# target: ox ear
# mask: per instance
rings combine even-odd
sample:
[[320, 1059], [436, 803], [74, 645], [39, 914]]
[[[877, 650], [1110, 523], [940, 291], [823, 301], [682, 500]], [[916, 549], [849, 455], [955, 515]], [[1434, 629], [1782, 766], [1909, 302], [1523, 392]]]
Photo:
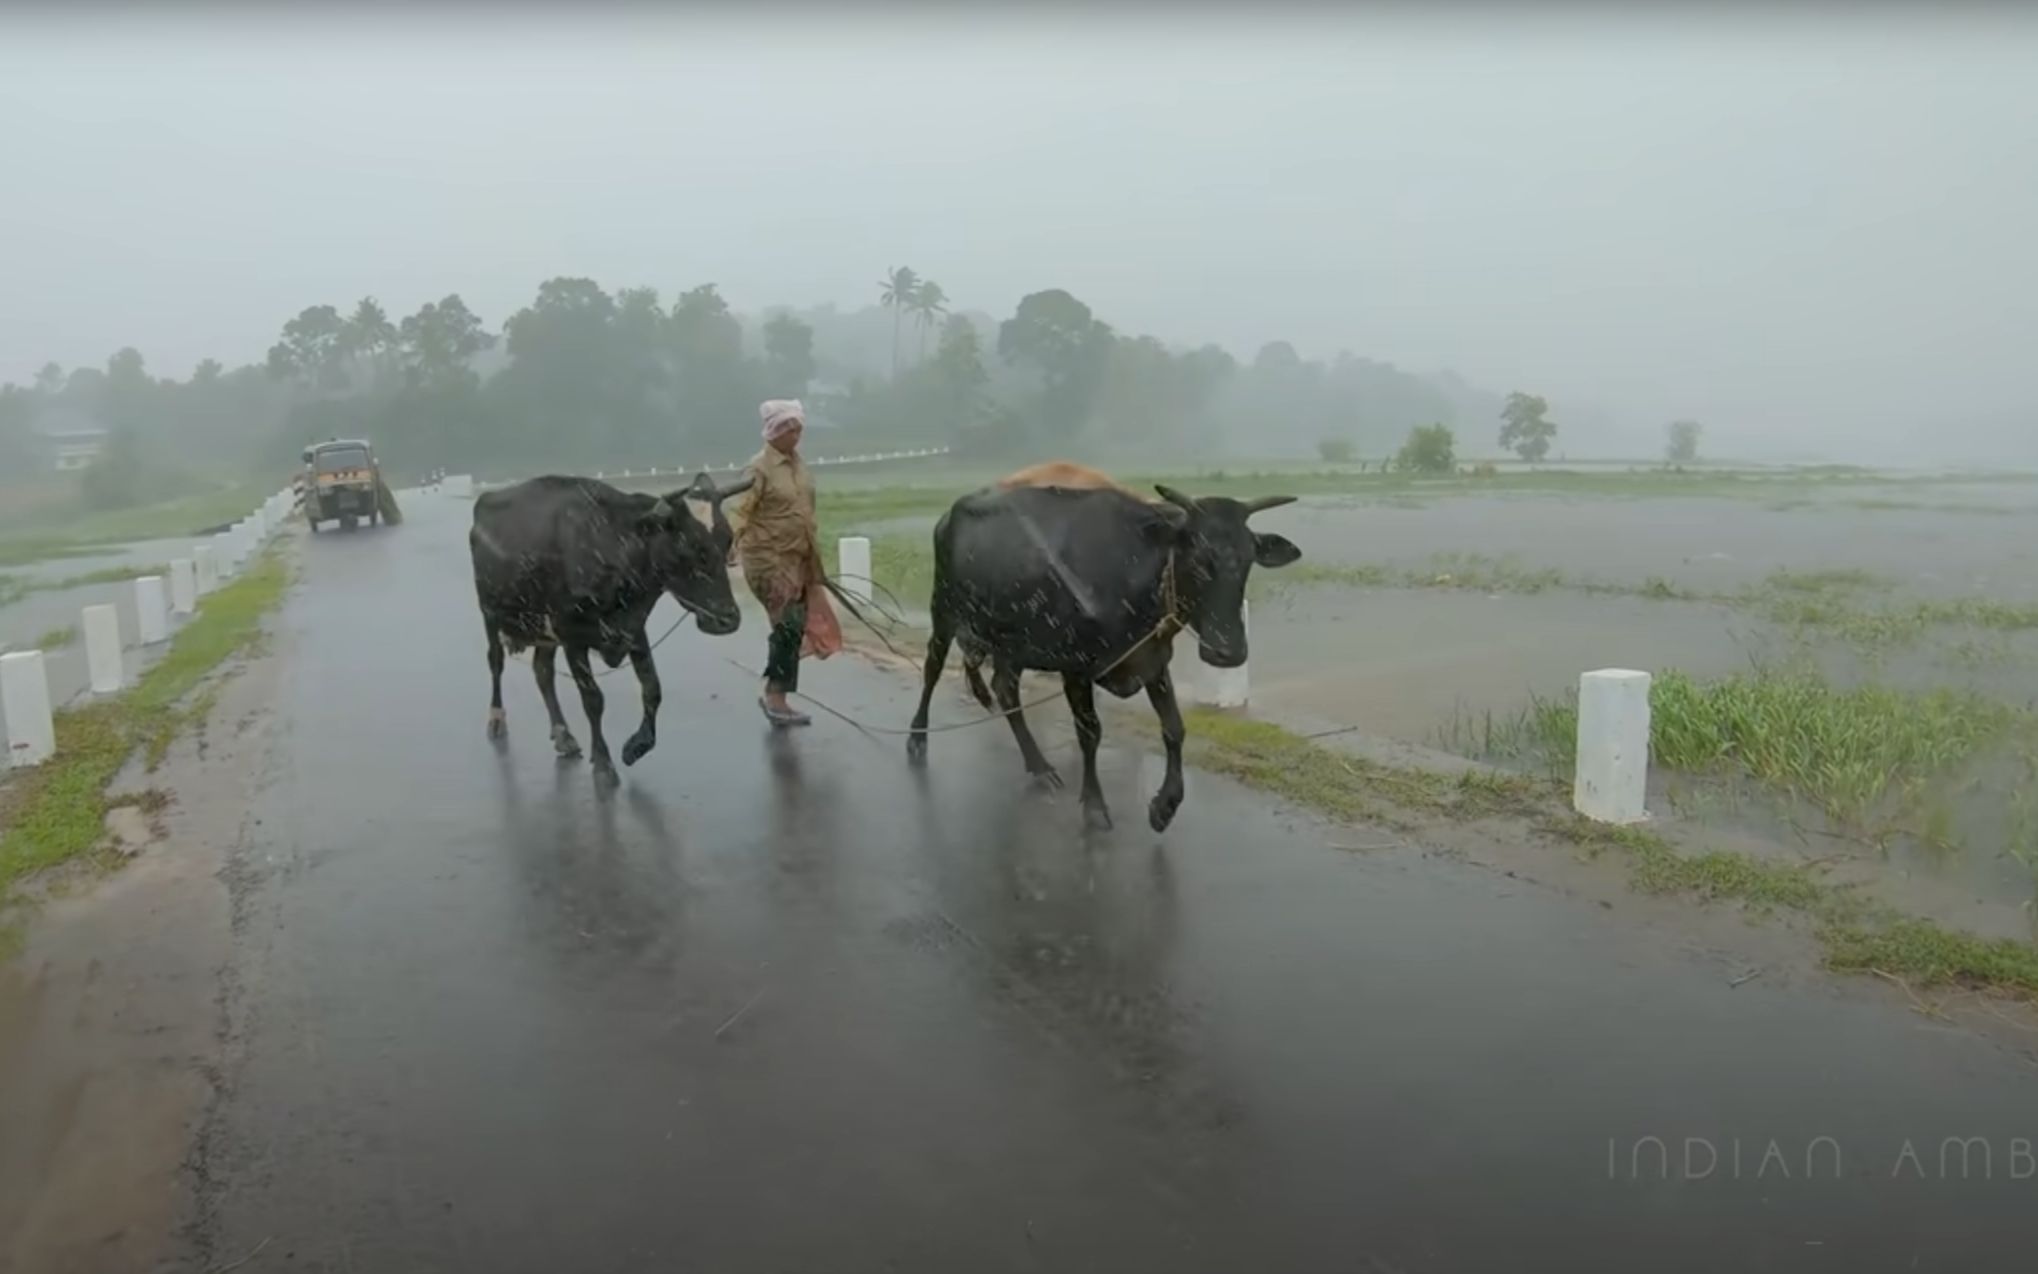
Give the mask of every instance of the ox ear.
[[1165, 484], [1155, 484], [1155, 490], [1168, 504], [1178, 507], [1186, 514], [1194, 511], [1196, 504], [1193, 498], [1185, 495]]
[[639, 520], [640, 529], [650, 532], [669, 530], [675, 525], [675, 510], [667, 498], [662, 497], [640, 515]]
[[1267, 568], [1279, 568], [1299, 560], [1302, 555], [1300, 548], [1285, 537], [1271, 533], [1254, 533], [1255, 561], [1257, 565]]

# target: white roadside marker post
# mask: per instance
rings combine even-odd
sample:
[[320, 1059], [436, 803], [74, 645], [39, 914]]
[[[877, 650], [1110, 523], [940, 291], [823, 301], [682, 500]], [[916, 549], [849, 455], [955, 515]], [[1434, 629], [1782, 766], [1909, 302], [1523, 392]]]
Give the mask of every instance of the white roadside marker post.
[[54, 724], [43, 654], [40, 650], [0, 653], [0, 709], [4, 709], [8, 764], [11, 769], [37, 766], [55, 753]]
[[82, 624], [88, 667], [89, 686], [93, 694], [103, 695], [118, 692], [124, 684], [123, 652], [116, 607], [111, 603], [86, 606], [82, 610]]
[[188, 557], [171, 560], [169, 579], [171, 606], [172, 613], [177, 616], [188, 616], [195, 611], [197, 593], [194, 561]]
[[1582, 673], [1579, 685], [1574, 806], [1579, 814], [1598, 822], [1623, 825], [1645, 821], [1650, 729], [1650, 675], [1644, 671], [1604, 669]]
[[871, 578], [871, 541], [865, 536], [844, 536], [838, 542], [838, 573], [840, 585], [846, 593], [865, 604], [871, 604], [873, 596]]
[[160, 574], [135, 578], [133, 582], [138, 619], [138, 631], [141, 645], [153, 645], [168, 639], [168, 611], [163, 578]]

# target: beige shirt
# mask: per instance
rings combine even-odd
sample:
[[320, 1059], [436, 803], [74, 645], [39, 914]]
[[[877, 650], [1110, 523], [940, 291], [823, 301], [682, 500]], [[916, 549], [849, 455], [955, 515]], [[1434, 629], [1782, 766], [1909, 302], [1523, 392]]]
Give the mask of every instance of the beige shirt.
[[735, 535], [734, 549], [750, 589], [771, 612], [803, 595], [809, 582], [818, 576], [819, 553], [815, 489], [807, 468], [796, 454], [789, 456], [768, 445], [747, 466], [754, 484], [739, 499], [730, 519]]

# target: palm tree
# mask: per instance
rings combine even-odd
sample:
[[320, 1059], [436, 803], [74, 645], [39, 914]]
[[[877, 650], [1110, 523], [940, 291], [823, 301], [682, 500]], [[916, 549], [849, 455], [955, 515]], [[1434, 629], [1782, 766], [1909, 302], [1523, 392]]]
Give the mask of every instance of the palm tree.
[[374, 297], [363, 297], [354, 312], [345, 322], [340, 338], [349, 362], [363, 360], [379, 373], [384, 370], [398, 340], [398, 331]]
[[880, 282], [881, 305], [894, 309], [894, 334], [892, 368], [892, 380], [897, 380], [900, 325], [900, 320], [905, 310], [912, 307], [920, 287], [919, 277], [913, 269], [901, 266], [889, 270], [886, 278]]
[[919, 361], [925, 361], [925, 344], [927, 331], [947, 309], [947, 297], [940, 285], [932, 280], [923, 280], [918, 285], [910, 304], [920, 328]]

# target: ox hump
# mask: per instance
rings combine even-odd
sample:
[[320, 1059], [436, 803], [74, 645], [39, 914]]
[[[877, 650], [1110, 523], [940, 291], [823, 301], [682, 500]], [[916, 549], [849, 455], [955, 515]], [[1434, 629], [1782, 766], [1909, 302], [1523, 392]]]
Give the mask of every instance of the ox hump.
[[1145, 503], [1147, 499], [1099, 470], [1069, 461], [1050, 461], [1020, 469], [998, 480], [996, 487], [1003, 490], [1056, 487], [1066, 489], [1097, 489], [1112, 490]]

